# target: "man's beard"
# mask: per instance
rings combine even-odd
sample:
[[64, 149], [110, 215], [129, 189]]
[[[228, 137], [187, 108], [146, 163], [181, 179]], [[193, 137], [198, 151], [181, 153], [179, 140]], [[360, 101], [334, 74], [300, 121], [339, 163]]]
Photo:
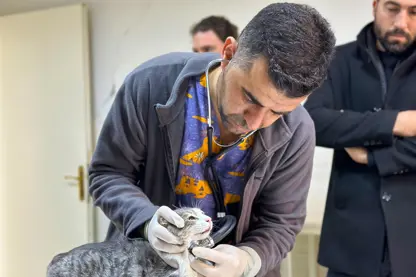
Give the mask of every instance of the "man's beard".
[[248, 126], [246, 121], [242, 115], [236, 114], [225, 114], [224, 110], [223, 105], [220, 104], [219, 108], [219, 112], [221, 119], [222, 122], [225, 127], [230, 127], [230, 125], [236, 124], [241, 127], [245, 129], [248, 129]]
[[[397, 28], [391, 31], [386, 32], [383, 37], [383, 35], [381, 30], [376, 24], [374, 28], [374, 29], [376, 36], [377, 39], [383, 48], [388, 52], [390, 52], [394, 54], [399, 54], [403, 53], [411, 47], [411, 46], [416, 42], [411, 39], [410, 35], [406, 33], [402, 30]], [[399, 35], [403, 36], [406, 40], [406, 42], [405, 43], [401, 43], [397, 41], [391, 42], [393, 41], [389, 41], [389, 37], [393, 35]]]

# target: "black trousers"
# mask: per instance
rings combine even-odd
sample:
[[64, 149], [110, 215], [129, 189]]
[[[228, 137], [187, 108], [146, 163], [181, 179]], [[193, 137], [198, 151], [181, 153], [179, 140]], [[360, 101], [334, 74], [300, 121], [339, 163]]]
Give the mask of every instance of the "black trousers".
[[[328, 277], [355, 277], [357, 276], [348, 275], [341, 273], [336, 272], [331, 270], [329, 270], [327, 276]], [[391, 277], [393, 276], [389, 273], [391, 272], [381, 272], [380, 275], [380, 277]]]
[[[391, 270], [391, 269], [388, 246], [387, 241], [387, 237], [385, 237], [384, 246], [384, 254], [382, 260], [382, 264], [381, 269], [379, 275], [379, 277], [392, 277]], [[345, 274], [344, 273], [336, 272], [330, 269], [328, 271], [327, 277], [359, 277]]]
[[327, 277], [354, 277], [350, 275], [344, 275], [346, 274], [336, 272], [331, 270], [328, 270], [328, 272]]

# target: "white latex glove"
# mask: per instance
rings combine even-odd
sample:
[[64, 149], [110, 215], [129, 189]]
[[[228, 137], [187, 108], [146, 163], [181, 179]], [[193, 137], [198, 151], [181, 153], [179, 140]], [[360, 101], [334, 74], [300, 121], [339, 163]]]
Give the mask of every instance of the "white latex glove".
[[202, 258], [215, 263], [215, 266], [211, 266], [201, 261], [196, 259], [191, 263], [191, 267], [201, 276], [208, 277], [254, 277], [259, 272], [261, 265], [261, 261], [259, 255], [252, 249], [248, 247], [237, 247], [230, 245], [222, 244], [212, 249], [199, 247], [195, 247], [191, 252], [197, 257]]
[[[147, 222], [145, 226], [145, 232], [144, 230], [145, 237], [149, 242], [152, 247], [161, 257], [166, 262], [173, 267], [178, 267], [177, 263], [167, 259], [165, 254], [175, 254], [184, 252], [187, 248], [187, 245], [186, 245], [164, 227], [160, 225], [158, 221], [160, 216], [165, 219], [165, 220], [179, 228], [183, 228], [184, 224], [184, 220], [175, 212], [166, 206], [161, 206], [156, 212], [150, 221]], [[164, 255], [160, 255], [162, 251]]]

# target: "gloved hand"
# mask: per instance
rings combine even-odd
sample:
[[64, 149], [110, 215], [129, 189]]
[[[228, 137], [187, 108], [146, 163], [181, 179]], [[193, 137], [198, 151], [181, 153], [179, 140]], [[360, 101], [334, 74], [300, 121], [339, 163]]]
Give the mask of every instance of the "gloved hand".
[[177, 263], [172, 260], [166, 259], [165, 255], [161, 255], [161, 251], [164, 254], [173, 254], [180, 253], [186, 250], [187, 246], [174, 235], [170, 232], [164, 227], [160, 225], [158, 221], [160, 216], [165, 219], [165, 220], [179, 228], [183, 228], [184, 224], [184, 220], [175, 212], [166, 206], [161, 206], [156, 212], [150, 221], [147, 222], [144, 228], [144, 236], [149, 242], [152, 247], [161, 257], [164, 261], [173, 267], [178, 267]]
[[254, 277], [259, 272], [261, 265], [261, 261], [259, 255], [251, 248], [245, 246], [237, 247], [230, 245], [222, 244], [212, 249], [199, 247], [195, 247], [191, 252], [197, 257], [202, 258], [215, 263], [215, 266], [209, 265], [201, 261], [196, 259], [191, 263], [191, 267], [200, 275], [206, 277]]

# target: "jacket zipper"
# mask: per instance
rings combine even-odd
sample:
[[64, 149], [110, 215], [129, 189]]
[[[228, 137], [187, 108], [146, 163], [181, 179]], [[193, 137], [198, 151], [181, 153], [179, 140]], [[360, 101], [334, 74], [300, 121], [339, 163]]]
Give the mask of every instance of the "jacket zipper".
[[[366, 49], [368, 54], [371, 58], [381, 79], [382, 94], [382, 98], [383, 108], [384, 108], [386, 104], [387, 90], [387, 81], [385, 75], [385, 73], [383, 67], [381, 63], [370, 49]], [[395, 71], [396, 70], [394, 70], [393, 75]]]
[[171, 164], [172, 159], [171, 154], [169, 140], [166, 128], [168, 127], [164, 126], [162, 129], [163, 139], [164, 143], [165, 155], [165, 164], [167, 168], [168, 173], [171, 187], [174, 193], [175, 190], [174, 187], [174, 177], [173, 168]]

